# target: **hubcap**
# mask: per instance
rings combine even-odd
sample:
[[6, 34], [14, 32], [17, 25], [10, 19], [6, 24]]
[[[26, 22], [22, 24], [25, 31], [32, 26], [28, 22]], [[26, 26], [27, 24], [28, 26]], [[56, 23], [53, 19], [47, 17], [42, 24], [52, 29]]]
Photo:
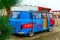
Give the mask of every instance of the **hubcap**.
[[35, 34], [31, 31], [30, 30], [29, 36], [33, 36]]
[[52, 27], [51, 27], [49, 31], [52, 31]]

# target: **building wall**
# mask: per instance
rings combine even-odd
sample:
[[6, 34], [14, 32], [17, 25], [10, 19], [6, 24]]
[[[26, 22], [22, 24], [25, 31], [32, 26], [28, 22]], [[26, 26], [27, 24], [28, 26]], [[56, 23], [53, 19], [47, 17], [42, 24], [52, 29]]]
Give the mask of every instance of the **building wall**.
[[56, 12], [52, 12], [54, 16], [55, 20], [55, 24], [58, 28], [60, 25], [60, 11], [54, 11]]
[[60, 11], [56, 12], [52, 12], [54, 16], [54, 18], [60, 18]]

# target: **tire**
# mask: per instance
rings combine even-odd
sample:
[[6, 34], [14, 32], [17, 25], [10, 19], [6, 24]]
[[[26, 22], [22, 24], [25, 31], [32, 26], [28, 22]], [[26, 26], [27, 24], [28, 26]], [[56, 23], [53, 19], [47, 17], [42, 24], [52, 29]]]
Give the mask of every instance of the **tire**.
[[33, 31], [29, 31], [28, 37], [29, 36], [30, 37], [34, 36], [34, 32]]
[[54, 31], [53, 30], [52, 26], [51, 28], [47, 29], [48, 32]]

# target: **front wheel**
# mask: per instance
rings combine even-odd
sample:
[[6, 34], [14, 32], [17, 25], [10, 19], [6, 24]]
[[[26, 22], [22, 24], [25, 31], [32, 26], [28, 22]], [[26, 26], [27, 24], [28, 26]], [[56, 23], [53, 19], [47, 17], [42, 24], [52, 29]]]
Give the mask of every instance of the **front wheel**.
[[54, 31], [53, 30], [52, 26], [51, 28], [47, 29], [48, 32]]
[[30, 37], [34, 36], [34, 32], [33, 31], [29, 31], [28, 37], [29, 36]]

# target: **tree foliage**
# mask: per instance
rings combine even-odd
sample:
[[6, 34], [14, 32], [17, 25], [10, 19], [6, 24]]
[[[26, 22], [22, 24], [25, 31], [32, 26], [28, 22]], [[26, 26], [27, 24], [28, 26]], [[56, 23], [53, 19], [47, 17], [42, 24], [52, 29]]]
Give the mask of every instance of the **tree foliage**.
[[3, 7], [3, 5], [1, 1], [0, 2], [0, 9], [4, 8]]
[[1, 16], [0, 19], [0, 40], [6, 40], [11, 36], [13, 29], [12, 27], [8, 25], [8, 18], [5, 16]]
[[[8, 25], [8, 17], [4, 16], [1, 16], [0, 19], [0, 40], [5, 40], [10, 37], [11, 33], [12, 35], [12, 30], [13, 28], [12, 27]], [[0, 0], [0, 9], [1, 9], [5, 8], [7, 12], [7, 14], [9, 14], [11, 6], [13, 6], [17, 4], [18, 2], [18, 0]]]
[[4, 7], [7, 8], [8, 8], [17, 4], [18, 0], [0, 0], [0, 8]]
[[23, 0], [0, 0], [0, 9], [1, 9], [5, 8], [6, 10], [8, 15], [7, 16], [11, 15], [10, 14], [10, 8], [18, 3], [22, 1]]

